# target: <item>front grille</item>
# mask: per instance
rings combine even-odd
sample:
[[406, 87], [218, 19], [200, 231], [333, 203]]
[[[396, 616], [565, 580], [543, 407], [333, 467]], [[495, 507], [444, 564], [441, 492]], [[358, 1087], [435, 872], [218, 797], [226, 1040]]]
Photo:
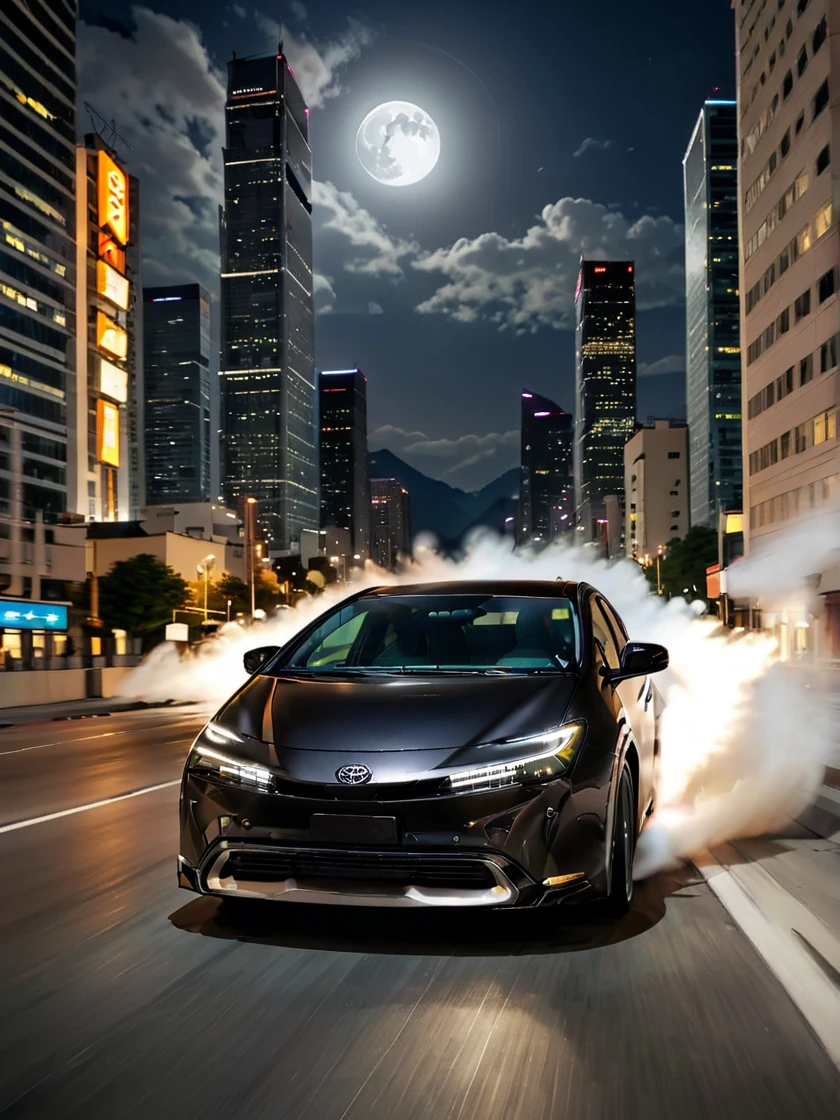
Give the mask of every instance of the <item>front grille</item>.
[[422, 799], [442, 793], [452, 793], [445, 777], [410, 781], [399, 783], [383, 783], [373, 782], [366, 785], [348, 786], [337, 784], [326, 784], [294, 780], [284, 776], [275, 776], [275, 791], [280, 794], [318, 800], [354, 801], [361, 802], [384, 801], [402, 801]]
[[221, 872], [223, 879], [231, 876], [238, 882], [274, 882], [292, 878], [300, 880], [328, 879], [385, 882], [396, 885], [481, 890], [496, 887], [497, 880], [484, 862], [461, 857], [449, 858], [444, 856], [391, 853], [267, 849], [231, 850], [228, 859]]

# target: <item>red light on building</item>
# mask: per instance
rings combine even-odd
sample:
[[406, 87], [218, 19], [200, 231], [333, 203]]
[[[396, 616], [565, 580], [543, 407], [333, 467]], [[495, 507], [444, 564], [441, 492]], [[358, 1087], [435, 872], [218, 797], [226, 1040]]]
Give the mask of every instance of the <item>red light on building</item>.
[[631, 273], [633, 272], [633, 267], [631, 264], [629, 267], [628, 265], [627, 271]]
[[594, 269], [594, 273], [602, 273], [606, 272], [606, 267], [604, 266], [596, 266]]

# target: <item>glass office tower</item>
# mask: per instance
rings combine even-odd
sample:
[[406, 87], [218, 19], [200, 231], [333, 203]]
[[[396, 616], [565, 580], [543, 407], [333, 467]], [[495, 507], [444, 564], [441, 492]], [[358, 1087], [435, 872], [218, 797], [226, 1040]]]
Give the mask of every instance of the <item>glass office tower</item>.
[[690, 523], [716, 527], [718, 511], [742, 509], [740, 316], [738, 243], [737, 118], [735, 101], [706, 101], [701, 111], [683, 162], [685, 213], [686, 299], [686, 393], [690, 448]]
[[516, 540], [517, 544], [547, 542], [557, 535], [574, 529], [573, 432], [573, 416], [548, 398], [524, 389], [521, 394], [521, 471]]
[[320, 473], [321, 524], [324, 528], [333, 526], [349, 530], [353, 556], [358, 555], [362, 564], [370, 553], [371, 504], [367, 439], [367, 420], [366, 379], [359, 369], [323, 371], [319, 374]]
[[74, 284], [76, 37], [76, 0], [55, 0], [50, 4], [0, 4], [0, 411], [0, 512], [8, 517], [12, 468], [7, 451], [10, 424], [14, 418], [22, 459], [21, 515], [31, 519], [37, 510], [58, 514], [66, 509], [68, 396], [73, 376]]
[[[636, 407], [636, 373], [634, 265], [632, 261], [607, 262], [582, 259], [575, 294], [576, 330], [576, 392], [574, 460], [577, 527], [584, 542], [599, 540], [607, 518], [607, 497], [615, 496], [621, 510], [624, 493], [624, 445], [634, 432]], [[614, 539], [610, 544], [612, 554], [620, 554], [620, 542]]]
[[287, 549], [303, 529], [319, 529], [319, 516], [312, 265], [311, 196], [311, 154], [308, 139], [308, 111], [284, 55], [280, 52], [270, 57], [229, 62], [224, 159], [224, 206], [221, 218], [222, 271], [221, 408], [222, 491], [228, 505], [240, 508], [246, 496], [258, 499], [260, 528], [270, 550]]
[[211, 450], [210, 319], [210, 298], [206, 289], [197, 283], [179, 286], [144, 288], [145, 455], [147, 504], [209, 502], [214, 497], [210, 485]]

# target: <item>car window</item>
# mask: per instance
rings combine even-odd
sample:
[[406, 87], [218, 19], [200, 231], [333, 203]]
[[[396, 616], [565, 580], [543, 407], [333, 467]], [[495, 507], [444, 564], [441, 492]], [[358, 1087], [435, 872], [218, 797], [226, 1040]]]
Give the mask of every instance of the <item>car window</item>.
[[603, 599], [599, 599], [598, 601], [609, 623], [616, 642], [617, 649], [620, 656], [627, 642], [627, 637], [625, 628], [615, 611], [607, 601]]
[[603, 659], [609, 668], [617, 670], [620, 666], [620, 658], [615, 639], [610, 626], [598, 600], [593, 597], [591, 603], [593, 637]]
[[354, 602], [327, 616], [315, 631], [292, 648], [283, 665], [277, 664], [274, 669], [297, 667], [315, 671], [368, 668], [382, 670], [427, 667], [440, 670], [481, 669], [574, 671], [579, 663], [579, 619], [573, 602], [563, 597], [496, 596], [484, 594], [395, 594]]
[[329, 621], [333, 624], [319, 628], [310, 640], [311, 644], [304, 663], [308, 667], [325, 667], [345, 662], [350, 652], [368, 612], [359, 611], [342, 622], [341, 617], [351, 612], [343, 612]]

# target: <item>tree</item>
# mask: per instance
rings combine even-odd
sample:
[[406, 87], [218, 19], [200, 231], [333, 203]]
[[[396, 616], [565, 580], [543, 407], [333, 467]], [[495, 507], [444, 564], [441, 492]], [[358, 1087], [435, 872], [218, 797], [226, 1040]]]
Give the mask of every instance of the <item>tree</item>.
[[142, 638], [144, 650], [150, 648], [159, 639], [166, 624], [172, 621], [172, 611], [184, 607], [190, 600], [190, 587], [171, 567], [162, 563], [150, 554], [141, 554], [126, 560], [116, 562], [107, 574], [99, 579], [99, 615], [110, 629], [123, 629], [131, 635]]
[[[718, 561], [718, 535], [713, 529], [700, 525], [692, 527], [683, 538], [674, 538], [668, 544], [661, 562], [660, 576], [663, 595], [668, 598], [683, 596], [690, 601], [696, 599], [706, 600], [706, 568]], [[657, 585], [657, 570], [655, 556], [652, 564], [645, 569], [645, 574], [654, 589]]]

